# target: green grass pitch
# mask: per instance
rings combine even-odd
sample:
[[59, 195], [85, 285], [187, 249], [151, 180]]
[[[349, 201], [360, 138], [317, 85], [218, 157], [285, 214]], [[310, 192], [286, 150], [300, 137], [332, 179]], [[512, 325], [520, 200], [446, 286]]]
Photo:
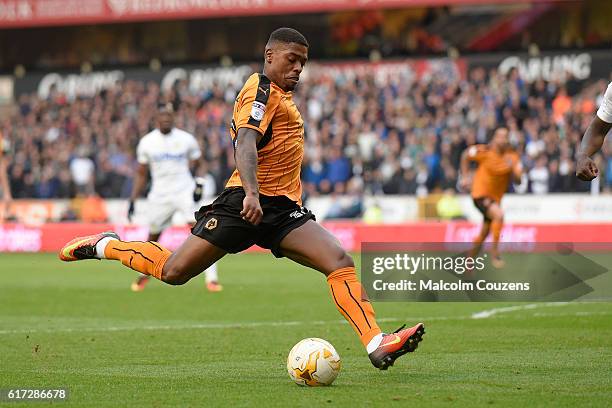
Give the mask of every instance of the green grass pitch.
[[[202, 276], [184, 286], [172, 287], [153, 281], [143, 293], [130, 293], [129, 285], [135, 274], [117, 263], [92, 261], [63, 264], [53, 255], [0, 255], [0, 260], [0, 388], [38, 388], [69, 387], [69, 399], [58, 406], [104, 407], [301, 406], [308, 407], [335, 406], [440, 406], [444, 407], [507, 406], [609, 406], [612, 400], [612, 307], [610, 303], [537, 304], [533, 309], [520, 303], [484, 319], [472, 319], [474, 313], [511, 305], [495, 303], [375, 303], [383, 330], [391, 331], [404, 323], [425, 322], [427, 333], [417, 352], [401, 357], [387, 373], [373, 369], [357, 337], [332, 304], [324, 278], [314, 271], [260, 253], [225, 257], [219, 265], [224, 292], [211, 294], [205, 290]], [[329, 340], [341, 354], [343, 368], [333, 387], [301, 388], [291, 382], [285, 370], [286, 354], [295, 343], [305, 337], [319, 337]]]

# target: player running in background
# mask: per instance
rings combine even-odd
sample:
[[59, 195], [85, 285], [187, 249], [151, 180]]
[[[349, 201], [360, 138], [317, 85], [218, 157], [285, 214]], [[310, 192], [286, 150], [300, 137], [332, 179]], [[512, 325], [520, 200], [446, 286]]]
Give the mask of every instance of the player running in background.
[[576, 160], [577, 158], [576, 171], [577, 177], [582, 180], [590, 181], [599, 175], [599, 170], [591, 157], [601, 149], [605, 138], [612, 127], [612, 83], [610, 83], [606, 90], [601, 104], [596, 115], [591, 122], [584, 135], [581, 142], [577, 147]]
[[[474, 145], [467, 148], [463, 153], [461, 159], [461, 187], [465, 191], [471, 188], [471, 194], [474, 204], [483, 215], [484, 219], [481, 230], [468, 256], [475, 257], [480, 251], [483, 243], [491, 231], [493, 236], [491, 252], [493, 266], [499, 268], [503, 267], [504, 263], [500, 256], [498, 246], [503, 225], [504, 214], [501, 205], [501, 200], [509, 185], [510, 181], [521, 183], [522, 167], [518, 154], [511, 149], [506, 128], [497, 128], [488, 145]], [[470, 162], [477, 162], [477, 169], [472, 180], [470, 176]]]
[[[148, 221], [149, 233], [148, 241], [158, 241], [162, 231], [171, 226], [173, 215], [177, 212], [186, 224], [194, 224], [195, 203], [199, 203], [202, 193], [201, 186], [197, 186], [190, 170], [196, 167], [201, 155], [200, 148], [194, 136], [189, 133], [174, 127], [174, 115], [172, 105], [168, 104], [160, 107], [157, 116], [158, 127], [143, 137], [138, 144], [137, 151], [138, 168], [136, 174], [129, 203], [128, 218], [131, 222], [135, 207], [135, 201], [140, 195], [146, 185], [149, 169], [151, 174], [152, 184], [147, 199], [146, 216]], [[222, 286], [218, 284], [217, 264], [213, 264], [205, 270], [207, 289], [212, 292], [222, 291]], [[149, 279], [150, 275], [142, 274], [131, 285], [132, 291], [142, 291]]]
[[[9, 209], [10, 202], [12, 201], [12, 194], [11, 192], [8, 174], [8, 167], [7, 160], [5, 157], [8, 151], [8, 142], [4, 141], [2, 133], [0, 133], [0, 191], [2, 194], [2, 205], [4, 208], [2, 212], [6, 213]], [[1, 217], [0, 221], [2, 221]]]
[[225, 189], [213, 204], [200, 209], [192, 234], [174, 254], [152, 242], [123, 242], [112, 232], [74, 239], [61, 250], [60, 258], [65, 261], [98, 258], [120, 260], [124, 265], [173, 285], [183, 284], [228, 253], [240, 252], [255, 244], [270, 250], [277, 257], [285, 257], [323, 273], [326, 277], [331, 297], [337, 308], [355, 330], [375, 367], [386, 370], [401, 355], [415, 350], [425, 331], [422, 322], [408, 329], [401, 328], [391, 334], [382, 333], [376, 321], [374, 310], [357, 278], [353, 261], [335, 237], [314, 220], [314, 215], [301, 205], [302, 189], [300, 173], [304, 151], [304, 123], [291, 95], [308, 58], [308, 43], [300, 33], [291, 28], [281, 28], [272, 33], [265, 48], [263, 74], [252, 74], [236, 98], [230, 132], [235, 150], [236, 168]]

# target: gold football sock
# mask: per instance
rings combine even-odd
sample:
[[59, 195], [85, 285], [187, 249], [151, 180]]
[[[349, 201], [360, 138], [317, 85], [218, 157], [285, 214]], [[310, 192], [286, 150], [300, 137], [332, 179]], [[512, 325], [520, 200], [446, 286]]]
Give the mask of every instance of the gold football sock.
[[164, 264], [172, 253], [155, 242], [141, 242], [137, 241], [127, 242], [112, 239], [106, 246], [104, 253], [106, 259], [120, 260], [126, 266], [134, 270], [161, 280], [163, 268]]
[[334, 301], [337, 308], [340, 312], [352, 326], [359, 336], [362, 343], [365, 347], [377, 335], [382, 332], [376, 322], [374, 310], [368, 299], [366, 294], [356, 276], [354, 267], [347, 267], [336, 270], [327, 277], [327, 281]]

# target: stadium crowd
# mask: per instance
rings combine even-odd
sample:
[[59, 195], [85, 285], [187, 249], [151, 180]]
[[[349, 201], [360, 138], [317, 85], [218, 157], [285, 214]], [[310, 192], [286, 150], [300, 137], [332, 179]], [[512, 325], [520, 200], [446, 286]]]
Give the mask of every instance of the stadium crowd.
[[[515, 70], [507, 76], [477, 68], [471, 70], [465, 80], [448, 80], [441, 76], [415, 81], [402, 77], [378, 81], [371, 74], [363, 73], [351, 78], [341, 75], [310, 75], [302, 81], [294, 97], [305, 120], [306, 140], [303, 178], [306, 194], [424, 194], [436, 190], [456, 189], [460, 156], [467, 145], [485, 142], [495, 127], [509, 127], [512, 143], [520, 154], [526, 170], [523, 183], [514, 190], [520, 193], [570, 192], [588, 188], [587, 184], [578, 184], [574, 175], [573, 149], [593, 115], [607, 83], [601, 81], [582, 88], [575, 95], [568, 95], [564, 86], [541, 80], [531, 84], [523, 81]], [[218, 192], [233, 169], [233, 150], [227, 130], [238, 86], [190, 92], [186, 83], [178, 83], [172, 91], [162, 92], [157, 84], [126, 80], [91, 97], [82, 97], [71, 100], [56, 91], [44, 100], [33, 94], [20, 96], [16, 112], [0, 123], [0, 128], [8, 148], [10, 183], [14, 198], [66, 198], [96, 193], [105, 198], [129, 196], [135, 162], [135, 147], [140, 137], [152, 129], [159, 101], [172, 102], [176, 108], [176, 126], [195, 134], [201, 144], [205, 159], [196, 172], [213, 180]], [[603, 171], [602, 186], [612, 185], [612, 162], [602, 155], [597, 158]]]

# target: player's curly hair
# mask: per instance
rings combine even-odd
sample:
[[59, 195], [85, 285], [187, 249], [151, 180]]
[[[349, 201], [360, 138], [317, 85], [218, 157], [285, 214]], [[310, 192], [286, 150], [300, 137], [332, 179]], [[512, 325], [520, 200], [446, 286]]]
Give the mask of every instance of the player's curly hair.
[[272, 32], [269, 38], [268, 43], [278, 42], [289, 43], [296, 43], [304, 46], [309, 48], [309, 45], [305, 37], [298, 31], [292, 28], [283, 27], [277, 29]]

